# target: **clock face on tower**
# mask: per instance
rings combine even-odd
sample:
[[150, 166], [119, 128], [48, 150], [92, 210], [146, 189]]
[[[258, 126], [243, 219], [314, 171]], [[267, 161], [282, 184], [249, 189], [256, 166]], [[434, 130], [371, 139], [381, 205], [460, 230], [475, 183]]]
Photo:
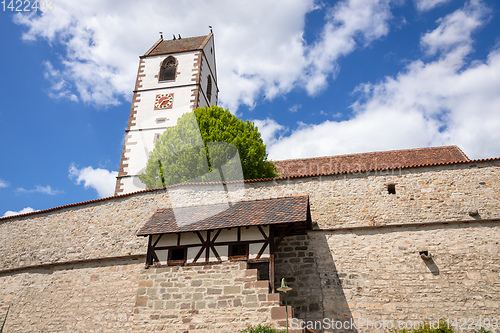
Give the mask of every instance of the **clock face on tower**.
[[172, 108], [173, 104], [173, 93], [168, 93], [166, 94], [160, 94], [156, 95], [154, 106], [154, 110], [168, 109]]

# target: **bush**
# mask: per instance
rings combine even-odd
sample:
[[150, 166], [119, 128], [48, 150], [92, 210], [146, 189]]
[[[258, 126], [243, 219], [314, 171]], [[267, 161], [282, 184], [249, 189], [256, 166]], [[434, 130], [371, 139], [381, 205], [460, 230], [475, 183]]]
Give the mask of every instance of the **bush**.
[[281, 330], [279, 331], [275, 329], [270, 326], [266, 325], [262, 325], [258, 324], [260, 325], [254, 326], [249, 325], [246, 329], [240, 331], [240, 333], [284, 333], [287, 331], [285, 330]]

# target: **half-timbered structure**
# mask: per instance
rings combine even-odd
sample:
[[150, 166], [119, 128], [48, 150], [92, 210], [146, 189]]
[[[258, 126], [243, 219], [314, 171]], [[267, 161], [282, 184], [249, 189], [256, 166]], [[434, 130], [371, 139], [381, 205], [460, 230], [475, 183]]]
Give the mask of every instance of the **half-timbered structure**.
[[[194, 206], [181, 208], [183, 217], [182, 223], [176, 219], [176, 212], [171, 208], [158, 210], [140, 230], [137, 235], [149, 237], [146, 262], [146, 266], [177, 265], [191, 265], [227, 261], [244, 260], [251, 264], [262, 264], [254, 267], [259, 269], [261, 275], [269, 277], [269, 281], [274, 281], [274, 251], [278, 246], [285, 236], [304, 234], [311, 229], [311, 218], [308, 195], [249, 201], [241, 201], [231, 205], [225, 210], [220, 209], [221, 204]], [[214, 210], [220, 213], [213, 214]]]

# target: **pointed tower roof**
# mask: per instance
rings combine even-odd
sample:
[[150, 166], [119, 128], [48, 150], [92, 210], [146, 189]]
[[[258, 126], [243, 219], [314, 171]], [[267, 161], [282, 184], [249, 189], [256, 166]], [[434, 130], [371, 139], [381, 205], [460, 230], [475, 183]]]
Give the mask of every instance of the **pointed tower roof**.
[[202, 50], [213, 35], [212, 33], [205, 36], [192, 37], [168, 40], [160, 39], [141, 57], [155, 56], [158, 55], [178, 53]]

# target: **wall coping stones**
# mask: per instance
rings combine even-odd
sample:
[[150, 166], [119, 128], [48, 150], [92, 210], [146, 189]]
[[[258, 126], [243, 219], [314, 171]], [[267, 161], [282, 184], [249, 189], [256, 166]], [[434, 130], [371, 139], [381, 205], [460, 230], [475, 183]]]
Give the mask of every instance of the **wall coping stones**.
[[[139, 194], [154, 192], [165, 191], [168, 189], [191, 186], [213, 186], [221, 183], [184, 183], [167, 186], [163, 188], [149, 189], [123, 194], [102, 198], [81, 202], [64, 205], [37, 211], [16, 215], [4, 217], [0, 217], [0, 225], [10, 220], [14, 220], [17, 218], [41, 214], [67, 208], [95, 203], [128, 197]], [[499, 166], [500, 164], [500, 157], [495, 158], [481, 159], [476, 160], [462, 161], [430, 164], [426, 165], [417, 165], [409, 167], [400, 167], [396, 169], [412, 169], [418, 172], [422, 172], [421, 169], [430, 169], [427, 171], [433, 171], [432, 169], [436, 167], [442, 167], [445, 169], [455, 166], [462, 166], [466, 164], [473, 164], [469, 167], [476, 167], [480, 164]], [[255, 179], [244, 180], [243, 183], [269, 183], [277, 185], [278, 183], [290, 181], [292, 179], [301, 179], [314, 178], [320, 176], [334, 176], [339, 174], [311, 174], [307, 175], [291, 176], [284, 178], [279, 177], [275, 178]], [[342, 173], [342, 175], [351, 175], [355, 176], [359, 174], [367, 173], [373, 171], [380, 171], [383, 169], [371, 169], [363, 172], [350, 172]], [[225, 183], [233, 183], [240, 182], [242, 181], [234, 181]], [[389, 171], [394, 169], [384, 169], [382, 170]]]

